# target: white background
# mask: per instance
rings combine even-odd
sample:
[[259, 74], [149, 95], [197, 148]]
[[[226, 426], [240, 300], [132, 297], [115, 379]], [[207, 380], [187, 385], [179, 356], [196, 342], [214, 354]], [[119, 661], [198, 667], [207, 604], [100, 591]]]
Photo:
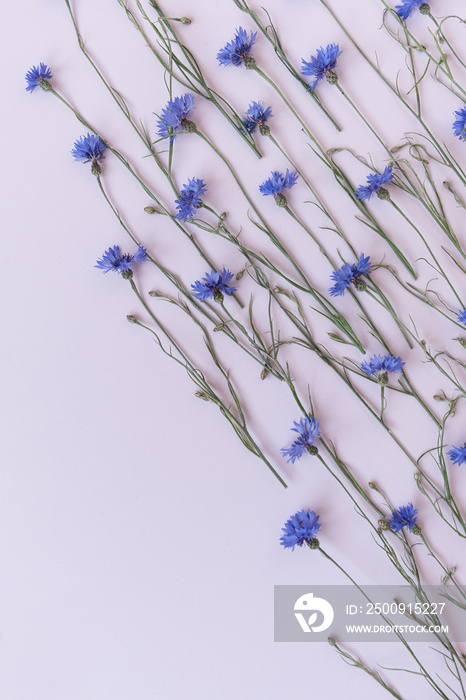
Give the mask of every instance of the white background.
[[[25, 92], [24, 73], [42, 60], [52, 69], [54, 87], [133, 163], [174, 211], [172, 194], [79, 50], [64, 2], [28, 0], [3, 8], [3, 118], [2, 219], [3, 238], [2, 297], [2, 471], [0, 497], [0, 700], [148, 700], [265, 698], [272, 700], [296, 695], [374, 699], [387, 696], [368, 676], [344, 664], [327, 644], [273, 644], [273, 587], [277, 584], [347, 583], [316, 551], [284, 551], [279, 544], [282, 524], [297, 510], [310, 507], [322, 516], [321, 544], [362, 584], [399, 582], [337, 484], [308, 456], [292, 467], [278, 453], [293, 440], [289, 427], [300, 417], [284, 387], [259, 380], [260, 368], [219, 340], [221, 354], [247, 408], [250, 427], [268, 457], [290, 486], [285, 492], [262, 463], [246, 451], [216, 408], [195, 398], [189, 377], [157, 348], [148, 334], [126, 322], [126, 313], [141, 314], [128, 284], [116, 275], [102, 275], [93, 265], [107, 248], [116, 244], [131, 253], [135, 249], [106, 205], [87, 166], [73, 162], [70, 152], [75, 140], [87, 131], [51, 94]], [[178, 0], [162, 4], [167, 14], [192, 16], [191, 26], [174, 25], [200, 61], [208, 81], [242, 113], [252, 99], [273, 105], [273, 132], [312, 180], [356, 246], [374, 259], [396, 262], [391, 252], [353, 217], [328, 173], [322, 168], [272, 88], [244, 68], [220, 67], [214, 56], [240, 25], [252, 31], [254, 24], [229, 1], [188, 3]], [[296, 383], [304, 401], [310, 384], [320, 426], [364, 484], [375, 479], [395, 504], [421, 503], [407, 459], [313, 356], [296, 353]], [[267, 7], [297, 68], [321, 46], [336, 41], [344, 51], [337, 66], [340, 80], [391, 148], [415, 125], [360, 59], [319, 3], [308, 0], [268, 0]], [[168, 99], [161, 70], [115, 0], [73, 4], [87, 49], [154, 138], [156, 118]], [[272, 171], [290, 167], [284, 158], [257, 136], [264, 158], [259, 162], [209, 105], [198, 100], [194, 120], [229, 157], [258, 206], [326, 292], [330, 272], [301, 231], [257, 189]], [[168, 219], [143, 213], [150, 200], [109, 154], [104, 163], [104, 181], [135, 236], [189, 285], [208, 271]], [[277, 60], [260, 35], [253, 54], [315, 130], [325, 148], [347, 145], [372, 158], [380, 172], [387, 156], [335, 89], [323, 82], [319, 94], [345, 129], [338, 135]], [[209, 202], [252, 242], [261, 236], [246, 218], [246, 205], [224, 167], [194, 136], [176, 141], [174, 173], [179, 187], [193, 176], [207, 181]], [[376, 48], [382, 66], [393, 79], [405, 56], [381, 28], [382, 4], [374, 0], [330, 2], [372, 57]], [[395, 395], [386, 416], [416, 456], [435, 445], [437, 435], [420, 410]], [[433, 82], [425, 90], [429, 122], [462, 163], [465, 147], [451, 133], [452, 112], [463, 105]], [[431, 399], [433, 393], [450, 387], [423, 365], [418, 350], [409, 351], [390, 319], [380, 316], [396, 354], [411, 362], [410, 373], [437, 415], [443, 412]], [[459, 330], [408, 301], [402, 318], [414, 313], [420, 332], [437, 351]], [[424, 529], [465, 581], [464, 552], [428, 511], [420, 518]], [[411, 230], [377, 200], [373, 210], [412, 260], [425, 254]], [[178, 315], [163, 311], [181, 341], [208, 375], [210, 369], [197, 332]], [[395, 643], [371, 648], [366, 643], [354, 651], [372, 666], [411, 666]], [[242, 265], [239, 254], [191, 228], [218, 264], [236, 271]], [[408, 700], [434, 697], [413, 676], [394, 674], [391, 683]], [[299, 184], [289, 193], [289, 204], [318, 229], [305, 187]], [[398, 200], [414, 217], [439, 250], [440, 234], [418, 207], [401, 194]], [[143, 290], [164, 288], [156, 272], [146, 266], [134, 275]], [[461, 408], [449, 435], [449, 445], [465, 442]], [[364, 184], [367, 168], [342, 157], [356, 184]], [[420, 564], [428, 583], [436, 583], [441, 575], [422, 554]], [[312, 315], [312, 328], [319, 340], [327, 342], [328, 323]], [[409, 26], [423, 36], [427, 21], [416, 12]], [[465, 473], [455, 468], [452, 483], [464, 493]], [[367, 396], [378, 406], [378, 386], [363, 385]], [[333, 352], [361, 360], [357, 351], [331, 347]], [[255, 286], [245, 278], [242, 298], [246, 303]], [[460, 12], [462, 3], [450, 1], [442, 12]], [[464, 211], [450, 207], [459, 231]], [[368, 354], [381, 352], [366, 332]], [[356, 313], [347, 297], [340, 300], [342, 311]], [[417, 263], [425, 281], [433, 275]], [[389, 274], [379, 280], [390, 291]]]

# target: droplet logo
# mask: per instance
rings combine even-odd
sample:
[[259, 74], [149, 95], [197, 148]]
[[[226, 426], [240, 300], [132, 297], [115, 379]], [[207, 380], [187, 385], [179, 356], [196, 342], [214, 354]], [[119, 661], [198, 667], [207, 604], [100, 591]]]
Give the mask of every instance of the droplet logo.
[[[322, 632], [328, 629], [332, 623], [334, 618], [334, 612], [333, 608], [329, 602], [322, 598], [314, 597], [312, 592], [303, 595], [299, 597], [294, 606], [295, 616], [302, 629], [305, 633], [316, 632]], [[319, 611], [324, 619], [319, 625], [315, 625]], [[307, 620], [303, 612], [309, 613]]]

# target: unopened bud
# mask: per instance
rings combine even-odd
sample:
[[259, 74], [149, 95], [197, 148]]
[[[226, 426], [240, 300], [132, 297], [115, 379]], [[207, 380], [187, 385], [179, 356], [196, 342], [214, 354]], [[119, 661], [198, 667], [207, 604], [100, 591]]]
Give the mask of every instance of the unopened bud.
[[269, 370], [266, 368], [264, 368], [261, 372], [260, 376], [261, 380], [265, 380], [269, 373]]
[[152, 206], [146, 206], [144, 209], [144, 211], [148, 214], [153, 214], [157, 212], [157, 209]]
[[336, 642], [334, 638], [330, 637], [329, 636], [328, 641], [329, 645], [332, 646], [336, 646]]
[[138, 323], [138, 322], [137, 318], [133, 315], [127, 315], [126, 317], [128, 322], [132, 323], [133, 324]]
[[213, 328], [213, 332], [217, 332], [221, 331], [225, 328], [225, 324], [223, 322], [216, 324]]
[[236, 274], [236, 280], [241, 280], [244, 275], [246, 271], [246, 269], [244, 269], [242, 270]]
[[223, 221], [227, 218], [227, 214], [226, 212], [222, 212], [220, 215], [219, 219]]
[[390, 530], [390, 526], [388, 522], [386, 520], [382, 519], [381, 518], [378, 522], [379, 527], [381, 531], [385, 531]]
[[184, 16], [180, 18], [180, 22], [185, 25], [191, 24], [192, 20], [189, 18]]
[[158, 292], [154, 291], [150, 291], [148, 292], [149, 296], [154, 297], [158, 297], [160, 296]]
[[201, 399], [205, 401], [209, 401], [210, 400], [209, 396], [205, 392], [201, 390], [197, 390], [194, 394], [196, 397]]

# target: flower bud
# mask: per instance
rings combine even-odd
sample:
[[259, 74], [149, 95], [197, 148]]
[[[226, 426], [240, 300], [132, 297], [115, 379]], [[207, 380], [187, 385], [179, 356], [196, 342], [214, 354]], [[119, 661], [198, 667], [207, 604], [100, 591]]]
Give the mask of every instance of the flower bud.
[[184, 16], [180, 18], [180, 22], [185, 25], [191, 24], [192, 20], [189, 18]]
[[213, 332], [217, 332], [221, 331], [225, 328], [225, 324], [222, 322], [217, 324], [213, 327]]
[[226, 212], [222, 212], [219, 217], [221, 221], [223, 221], [227, 218], [227, 214]]
[[280, 193], [275, 195], [275, 200], [276, 204], [280, 207], [286, 207], [287, 205], [287, 200], [285, 196], [282, 194]]
[[128, 322], [132, 323], [133, 324], [138, 323], [138, 322], [137, 318], [133, 315], [127, 315], [126, 317]]
[[386, 520], [382, 519], [380, 519], [379, 521], [378, 519], [378, 524], [381, 531], [385, 531], [390, 530], [390, 526], [388, 522]]
[[201, 390], [197, 390], [194, 394], [196, 397], [201, 399], [205, 401], [209, 401], [210, 399], [208, 395], [203, 391]]
[[241, 280], [244, 275], [246, 271], [245, 267], [244, 269], [237, 273], [236, 278], [237, 281]]
[[328, 641], [329, 645], [332, 646], [336, 646], [336, 642], [334, 638], [330, 637], [329, 636]]
[[154, 297], [158, 297], [161, 295], [158, 292], [154, 291], [150, 291], [148, 292], [149, 296]]
[[380, 188], [377, 192], [377, 196], [382, 200], [390, 200], [390, 194], [388, 190], [384, 188]]
[[153, 214], [157, 212], [157, 209], [152, 206], [146, 206], [144, 209], [144, 211], [148, 214]]
[[243, 62], [244, 64], [246, 69], [250, 70], [254, 70], [256, 68], [257, 64], [255, 59], [252, 56], [246, 55]]
[[269, 370], [266, 368], [264, 368], [261, 372], [260, 376], [261, 380], [265, 380], [269, 373]]
[[195, 123], [189, 120], [185, 120], [183, 124], [184, 128], [187, 133], [195, 133], [197, 130]]
[[338, 84], [338, 78], [337, 74], [333, 71], [332, 70], [328, 70], [326, 74], [326, 78], [329, 84], [334, 85]]
[[371, 489], [377, 489], [377, 488], [374, 482], [369, 482], [368, 485]]

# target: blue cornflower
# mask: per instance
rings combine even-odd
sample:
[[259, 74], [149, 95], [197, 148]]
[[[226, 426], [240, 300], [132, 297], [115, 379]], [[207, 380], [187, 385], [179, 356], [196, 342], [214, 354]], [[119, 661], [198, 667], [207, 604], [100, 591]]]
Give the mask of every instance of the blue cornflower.
[[453, 446], [447, 453], [450, 457], [453, 463], [459, 465], [466, 463], [466, 443], [461, 447], [457, 447]]
[[75, 160], [85, 163], [91, 162], [91, 170], [93, 174], [97, 176], [101, 174], [101, 169], [98, 163], [104, 159], [104, 151], [107, 147], [105, 143], [96, 135], [88, 133], [86, 136], [82, 136], [74, 142], [74, 148], [70, 151]]
[[252, 133], [257, 126], [263, 135], [270, 132], [269, 127], [265, 125], [267, 121], [272, 115], [272, 110], [270, 106], [266, 108], [265, 103], [261, 101], [257, 102], [253, 101], [249, 106], [245, 114], [245, 118], [243, 121], [244, 126], [249, 133]]
[[288, 463], [292, 463], [301, 458], [305, 451], [313, 455], [317, 454], [317, 449], [314, 444], [316, 440], [320, 437], [319, 425], [314, 417], [303, 417], [299, 422], [293, 422], [295, 427], [290, 429], [300, 435], [291, 446], [280, 450], [282, 454], [287, 460]]
[[337, 63], [337, 59], [342, 53], [338, 44], [329, 44], [325, 49], [321, 47], [317, 50], [316, 55], [311, 57], [311, 61], [307, 62], [302, 58], [302, 67], [301, 74], [308, 76], [312, 76], [316, 79], [309, 84], [309, 88], [312, 92], [319, 81], [326, 77], [329, 83], [333, 84], [337, 84], [337, 76], [334, 70]]
[[181, 97], [176, 97], [173, 101], [169, 101], [162, 112], [161, 118], [157, 123], [157, 132], [160, 137], [165, 138], [170, 136], [173, 141], [176, 134], [180, 132], [186, 132], [191, 133], [196, 131], [196, 126], [189, 118], [194, 107], [194, 97], [191, 93], [187, 93]]
[[186, 221], [192, 219], [196, 208], [200, 207], [202, 203], [201, 197], [205, 194], [207, 188], [203, 180], [194, 178], [188, 180], [188, 184], [184, 185], [180, 193], [180, 199], [175, 201], [177, 206], [178, 212], [174, 217], [176, 219]]
[[243, 62], [245, 67], [253, 70], [256, 66], [256, 61], [250, 54], [252, 47], [256, 41], [257, 32], [254, 33], [251, 31], [249, 38], [246, 30], [240, 27], [234, 31], [236, 32], [233, 41], [227, 43], [225, 47], [220, 50], [217, 54], [217, 59], [221, 65], [227, 66], [231, 64], [235, 66], [240, 66]]
[[459, 312], [457, 319], [459, 322], [464, 323], [466, 324], [466, 308]]
[[285, 176], [277, 171], [272, 172], [270, 178], [260, 185], [259, 190], [264, 195], [270, 195], [274, 196], [275, 200], [278, 205], [283, 207], [287, 205], [286, 197], [281, 193], [284, 188], [290, 189], [297, 183], [298, 175], [296, 171], [290, 172], [287, 168]]
[[382, 358], [381, 355], [374, 355], [370, 359], [368, 364], [365, 360], [361, 365], [361, 369], [369, 376], [375, 376], [381, 385], [388, 385], [388, 377], [389, 373], [394, 372], [402, 373], [402, 368], [405, 364], [401, 359], [401, 357], [395, 357], [392, 355], [387, 355]]
[[105, 273], [109, 271], [115, 271], [127, 278], [132, 276], [131, 264], [136, 263], [141, 264], [147, 259], [147, 252], [145, 248], [139, 245], [135, 255], [125, 254], [121, 254], [119, 246], [114, 246], [113, 248], [109, 248], [97, 262], [98, 264], [94, 266], [100, 269]]
[[234, 275], [224, 267], [222, 271], [217, 271], [211, 270], [201, 281], [197, 281], [191, 285], [195, 297], [201, 301], [204, 301], [212, 297], [217, 303], [223, 303], [223, 294], [230, 296], [238, 289], [228, 285]]
[[410, 15], [413, 10], [418, 7], [423, 14], [429, 14], [430, 10], [429, 4], [424, 1], [426, 0], [403, 0], [402, 4], [394, 7], [398, 15], [402, 20], [406, 20]]
[[33, 66], [27, 73], [25, 77], [27, 84], [26, 90], [32, 93], [36, 87], [41, 87], [45, 91], [51, 90], [51, 84], [47, 81], [53, 77], [49, 68], [45, 63], [40, 63], [39, 66]]
[[[302, 546], [305, 542], [309, 544], [313, 544], [318, 546], [318, 541], [314, 538], [322, 526], [318, 521], [320, 517], [313, 512], [309, 508], [307, 512], [303, 510], [299, 511], [288, 520], [282, 530], [285, 534], [280, 539], [281, 545], [285, 548], [290, 548], [294, 550], [295, 546]], [[314, 543], [310, 542], [314, 539]]]
[[454, 112], [456, 118], [452, 126], [454, 135], [460, 138], [460, 140], [466, 141], [466, 105], [463, 108]]
[[366, 290], [366, 283], [360, 277], [369, 275], [371, 271], [370, 256], [365, 257], [362, 252], [358, 262], [351, 265], [347, 262], [338, 270], [331, 273], [331, 278], [335, 283], [329, 290], [331, 296], [336, 296], [343, 295], [346, 289], [353, 283], [360, 292]]
[[408, 526], [410, 533], [416, 525], [417, 527], [417, 517], [418, 509], [415, 510], [411, 502], [407, 506], [403, 506], [396, 510], [392, 513], [389, 521], [389, 525], [392, 531], [398, 533], [403, 527]]
[[373, 193], [377, 193], [381, 199], [388, 199], [389, 195], [387, 190], [383, 188], [383, 185], [390, 184], [393, 179], [393, 172], [391, 166], [387, 166], [384, 170], [382, 174], [371, 174], [367, 176], [367, 186], [359, 186], [355, 193], [358, 199], [363, 201], [370, 199]]

